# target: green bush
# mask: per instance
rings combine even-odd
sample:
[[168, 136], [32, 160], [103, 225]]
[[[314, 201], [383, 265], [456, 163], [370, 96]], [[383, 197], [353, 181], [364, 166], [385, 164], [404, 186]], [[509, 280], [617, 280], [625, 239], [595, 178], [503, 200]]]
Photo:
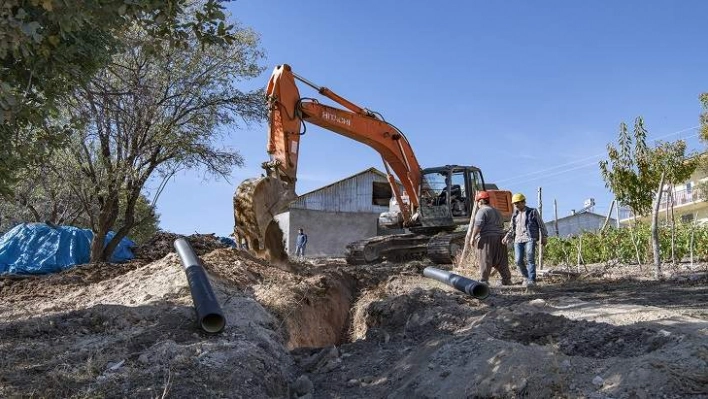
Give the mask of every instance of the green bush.
[[[623, 263], [636, 264], [638, 258], [641, 263], [648, 263], [653, 261], [653, 249], [651, 239], [651, 230], [649, 224], [639, 224], [634, 226], [617, 229], [613, 227], [601, 232], [585, 232], [577, 236], [563, 237], [550, 237], [544, 251], [544, 265], [574, 265], [578, 263], [578, 251], [581, 251], [581, 264], [618, 262]], [[691, 224], [676, 224], [674, 231], [674, 257], [677, 262], [689, 258], [692, 246], [694, 260], [708, 260], [708, 226], [698, 226]], [[660, 250], [662, 262], [671, 262], [671, 230], [669, 226], [661, 226], [659, 230]]]

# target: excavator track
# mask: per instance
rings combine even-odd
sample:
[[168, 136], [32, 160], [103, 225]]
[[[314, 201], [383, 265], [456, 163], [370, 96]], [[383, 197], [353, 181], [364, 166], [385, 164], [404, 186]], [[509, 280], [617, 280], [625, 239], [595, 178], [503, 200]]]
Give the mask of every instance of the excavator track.
[[379, 236], [368, 239], [357, 241], [347, 245], [345, 251], [345, 257], [348, 263], [352, 265], [361, 265], [375, 263], [385, 260], [396, 262], [423, 258], [427, 250], [427, 245], [430, 237], [422, 235], [407, 233], [409, 234], [398, 234], [383, 236]]
[[432, 237], [425, 235], [408, 233], [380, 236], [354, 242], [346, 246], [345, 257], [348, 264], [355, 265], [360, 265], [376, 263], [385, 260], [396, 262], [415, 260], [427, 257], [436, 264], [452, 264], [454, 258], [462, 250], [466, 233], [461, 231], [452, 233], [442, 233]]
[[455, 258], [463, 250], [466, 231], [458, 232], [436, 235], [429, 240], [427, 247], [427, 255], [430, 260], [437, 264], [451, 264], [454, 262]]

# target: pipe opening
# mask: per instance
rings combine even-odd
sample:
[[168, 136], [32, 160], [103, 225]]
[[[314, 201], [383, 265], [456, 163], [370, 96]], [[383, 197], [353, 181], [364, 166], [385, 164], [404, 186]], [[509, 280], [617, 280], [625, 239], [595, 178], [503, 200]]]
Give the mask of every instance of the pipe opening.
[[489, 295], [489, 287], [485, 284], [480, 283], [472, 286], [470, 292], [471, 290], [470, 295], [477, 299], [484, 299], [488, 297]]
[[210, 333], [216, 333], [220, 332], [224, 329], [225, 325], [225, 318], [221, 315], [212, 313], [206, 315], [201, 319], [200, 324], [203, 330]]
[[434, 279], [465, 293], [477, 299], [485, 299], [489, 294], [489, 287], [485, 284], [451, 272], [431, 267], [426, 267], [423, 271], [423, 276]]

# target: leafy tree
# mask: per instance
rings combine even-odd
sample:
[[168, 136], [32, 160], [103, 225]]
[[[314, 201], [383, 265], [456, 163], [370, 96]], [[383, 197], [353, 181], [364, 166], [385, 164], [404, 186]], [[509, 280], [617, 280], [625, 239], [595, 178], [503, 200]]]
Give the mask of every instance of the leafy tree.
[[86, 227], [86, 217], [82, 208], [68, 186], [64, 181], [64, 176], [57, 177], [49, 163], [35, 168], [24, 169], [19, 176], [19, 181], [12, 186], [12, 195], [0, 195], [0, 213], [3, 217], [0, 221], [0, 231], [5, 231], [17, 224], [27, 222], [48, 222], [58, 225], [71, 225], [79, 227]]
[[121, 51], [123, 44], [115, 33], [136, 24], [154, 39], [154, 45], [186, 45], [189, 39], [195, 37], [205, 43], [230, 43], [237, 39], [228, 25], [219, 0], [204, 0], [196, 6], [194, 0], [42, 0], [3, 0], [0, 4], [0, 143], [0, 193], [8, 193], [10, 184], [18, 179], [17, 172], [27, 166], [35, 166], [66, 138], [68, 132], [65, 126], [49, 126], [46, 120], [56, 115], [56, 100], [74, 89], [111, 61], [111, 56]]
[[651, 167], [650, 151], [646, 145], [646, 132], [642, 117], [635, 118], [633, 137], [629, 134], [627, 126], [624, 122], [621, 123], [618, 138], [618, 149], [611, 144], [607, 146], [609, 160], [601, 160], [599, 166], [607, 187], [613, 192], [618, 202], [629, 207], [635, 215], [647, 214], [651, 206], [653, 195], [655, 172]]
[[647, 133], [642, 118], [638, 117], [635, 121], [633, 137], [629, 135], [626, 124], [621, 123], [618, 141], [619, 149], [608, 143], [608, 154], [609, 160], [600, 161], [600, 169], [607, 188], [611, 189], [618, 201], [631, 208], [635, 215], [649, 215], [657, 186], [663, 172], [666, 183], [675, 184], [680, 183], [688, 179], [695, 170], [698, 164], [694, 154], [686, 154], [686, 144], [682, 139], [675, 142], [658, 142], [654, 148], [647, 147], [646, 142]]
[[[671, 191], [675, 185], [685, 182], [689, 178], [699, 165], [699, 158], [694, 154], [686, 154], [686, 143], [682, 139], [672, 143], [666, 142], [659, 142], [652, 151], [652, 158], [653, 166], [657, 172], [662, 174]], [[675, 224], [673, 210], [673, 194], [669, 192], [670, 197], [666, 202], [671, 208], [671, 235], [672, 239], [671, 252], [673, 255], [675, 251], [675, 245], [674, 241], [675, 237]], [[658, 213], [658, 204], [660, 197], [660, 193], [657, 197], [657, 203], [654, 211]], [[655, 241], [658, 249], [658, 238]], [[653, 216], [658, 220], [658, 214]], [[661, 184], [662, 189], [664, 184]]]
[[[654, 250], [654, 258], [658, 277], [660, 273], [660, 248], [658, 228], [658, 212], [665, 183], [671, 185], [685, 181], [696, 170], [697, 162], [692, 155], [686, 156], [686, 143], [681, 140], [671, 143], [659, 143], [652, 149], [648, 148], [645, 143], [647, 131], [644, 127], [642, 118], [638, 117], [635, 121], [633, 138], [634, 142], [634, 149], [632, 149], [632, 137], [630, 137], [625, 124], [621, 123], [618, 143], [619, 149], [608, 143], [608, 152], [609, 160], [600, 161], [600, 168], [607, 187], [612, 190], [619, 202], [629, 206], [636, 215], [646, 215], [652, 210], [652, 242]], [[652, 209], [652, 200], [655, 204]]]
[[[118, 54], [108, 66], [100, 71], [86, 84], [79, 87], [64, 105], [80, 126], [63, 152], [68, 160], [63, 174], [79, 173], [68, 180], [90, 218], [90, 226], [95, 233], [91, 251], [91, 261], [106, 260], [118, 243], [137, 223], [135, 212], [141, 192], [148, 180], [155, 177], [167, 179], [177, 171], [188, 168], [203, 168], [208, 175], [229, 176], [233, 166], [243, 165], [242, 156], [228, 148], [216, 147], [215, 142], [225, 133], [224, 126], [238, 127], [238, 122], [261, 121], [266, 116], [262, 90], [243, 92], [236, 85], [241, 80], [258, 76], [264, 70], [258, 63], [262, 57], [256, 33], [240, 26], [234, 27], [235, 42], [205, 45], [194, 39], [185, 46], [165, 46], [157, 48], [141, 27], [137, 26], [124, 33], [125, 52]], [[106, 232], [120, 220], [115, 236], [104, 249], [103, 244]]]

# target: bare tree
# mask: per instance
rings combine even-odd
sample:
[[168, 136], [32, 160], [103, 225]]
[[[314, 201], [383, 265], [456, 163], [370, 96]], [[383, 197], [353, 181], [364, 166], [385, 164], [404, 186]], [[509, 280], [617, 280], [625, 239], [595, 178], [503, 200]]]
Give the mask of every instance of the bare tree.
[[[224, 133], [224, 126], [238, 127], [240, 122], [261, 121], [265, 114], [265, 105], [261, 91], [243, 92], [236, 87], [241, 80], [258, 76], [263, 69], [258, 63], [262, 57], [256, 33], [236, 25], [233, 29], [237, 40], [232, 43], [205, 45], [195, 39], [185, 46], [154, 46], [148, 35], [136, 28], [125, 33], [126, 52], [116, 56], [108, 67], [102, 70], [87, 84], [81, 86], [65, 106], [80, 125], [65, 152], [70, 162], [65, 163], [65, 174], [79, 173], [68, 181], [72, 190], [90, 217], [90, 224], [95, 234], [91, 249], [91, 261], [106, 260], [120, 241], [136, 223], [135, 206], [146, 183], [151, 177], [172, 175], [177, 169], [202, 168], [208, 174], [227, 177], [233, 167], [243, 165], [242, 156], [229, 148], [217, 147], [215, 143]], [[122, 221], [113, 239], [104, 247], [105, 235], [118, 220]], [[119, 217], [122, 202], [125, 206]]]

